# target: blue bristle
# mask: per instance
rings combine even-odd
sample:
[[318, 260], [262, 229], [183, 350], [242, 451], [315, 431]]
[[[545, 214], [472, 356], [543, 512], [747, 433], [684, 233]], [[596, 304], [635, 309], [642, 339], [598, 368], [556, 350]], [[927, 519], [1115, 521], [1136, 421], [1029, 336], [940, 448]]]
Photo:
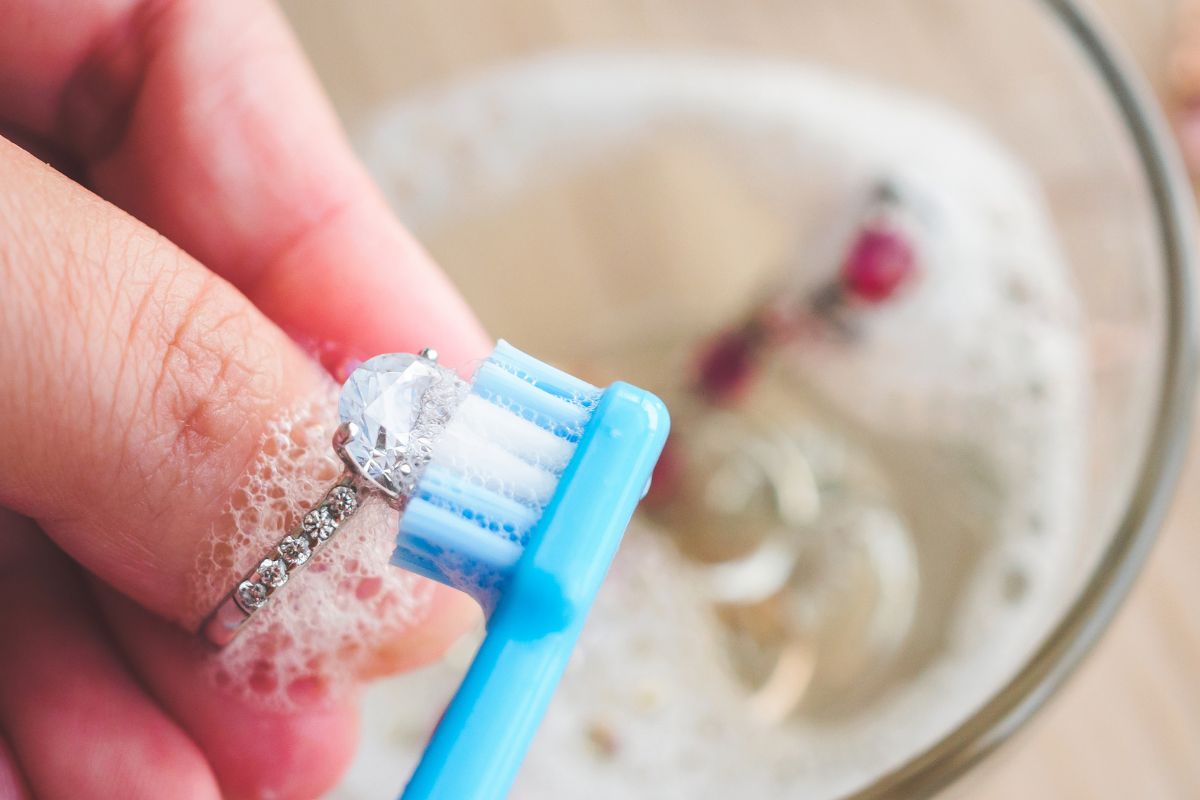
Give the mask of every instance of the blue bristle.
[[500, 340], [489, 359], [490, 362], [553, 395], [588, 408], [593, 404], [596, 387], [559, 369], [540, 361], [517, 349], [504, 340]]
[[405, 508], [402, 529], [410, 546], [417, 544], [424, 553], [437, 564], [441, 573], [449, 576], [471, 570], [474, 565], [511, 566], [520, 555], [521, 547], [505, 538], [488, 534], [482, 535], [479, 526], [457, 514], [415, 497]]
[[522, 541], [526, 532], [536, 523], [540, 510], [512, 499], [461, 480], [446, 470], [434, 465], [423, 474], [418, 495], [431, 504], [455, 513], [481, 527], [492, 529], [507, 536], [514, 541]]
[[562, 435], [580, 431], [588, 416], [587, 409], [573, 402], [574, 394], [549, 393], [545, 382], [530, 382], [490, 360], [482, 365], [475, 375], [473, 392], [503, 408], [517, 407], [523, 410], [526, 419], [558, 435]]

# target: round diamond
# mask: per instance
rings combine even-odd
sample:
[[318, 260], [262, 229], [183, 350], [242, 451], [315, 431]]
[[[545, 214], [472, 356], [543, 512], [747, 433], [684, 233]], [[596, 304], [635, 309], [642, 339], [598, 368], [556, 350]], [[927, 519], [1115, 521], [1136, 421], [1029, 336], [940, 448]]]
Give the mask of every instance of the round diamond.
[[239, 584], [237, 591], [237, 595], [240, 602], [245, 608], [251, 610], [259, 608], [264, 605], [268, 597], [268, 589], [261, 583], [246, 580]]
[[258, 573], [262, 583], [275, 590], [287, 582], [288, 576], [286, 565], [283, 560], [273, 559], [268, 558], [263, 560], [258, 567]]
[[308, 540], [303, 537], [288, 536], [283, 539], [278, 548], [279, 554], [290, 567], [299, 567], [308, 561], [311, 555], [311, 547]]
[[449, 407], [457, 402], [459, 381], [454, 373], [439, 366], [429, 359], [409, 354], [387, 354], [368, 359], [352, 373], [342, 389], [339, 404], [339, 416], [343, 424], [351, 423], [353, 435], [349, 436], [342, 446], [344, 454], [353, 461], [364, 476], [393, 496], [409, 495], [414, 487], [419, 469], [428, 459], [430, 435], [443, 424]]
[[327, 506], [322, 505], [306, 514], [302, 521], [302, 530], [314, 541], [327, 539], [335, 532], [338, 523]]
[[353, 489], [347, 486], [337, 486], [330, 492], [327, 502], [334, 517], [339, 521], [344, 519], [355, 511], [358, 504], [356, 495]]

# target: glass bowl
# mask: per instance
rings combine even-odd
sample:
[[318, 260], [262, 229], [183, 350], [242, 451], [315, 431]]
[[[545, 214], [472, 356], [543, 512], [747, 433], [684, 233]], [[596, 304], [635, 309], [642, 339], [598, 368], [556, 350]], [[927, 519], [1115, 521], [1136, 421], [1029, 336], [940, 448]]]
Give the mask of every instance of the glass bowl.
[[[1172, 490], [1186, 436], [1192, 372], [1190, 198], [1161, 122], [1138, 80], [1075, 4], [1062, 0], [966, 6], [948, 0], [736, 3], [421, 2], [371, 7], [293, 0], [284, 5], [359, 149], [397, 210], [456, 281], [492, 332], [598, 382], [627, 377], [665, 395], [677, 422], [664, 464], [515, 794], [604, 797], [639, 785], [643, 796], [918, 796], [933, 793], [993, 749], [1047, 699], [1101, 634], [1141, 566]], [[444, 666], [381, 687], [368, 710], [365, 754], [335, 797], [390, 797], [465, 661], [453, 652]], [[432, 697], [427, 714], [410, 709], [416, 695]]]

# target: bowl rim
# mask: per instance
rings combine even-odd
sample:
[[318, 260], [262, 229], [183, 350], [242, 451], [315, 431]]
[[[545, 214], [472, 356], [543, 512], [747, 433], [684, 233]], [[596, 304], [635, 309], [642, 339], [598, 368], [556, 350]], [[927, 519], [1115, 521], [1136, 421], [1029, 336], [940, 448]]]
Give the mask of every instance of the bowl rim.
[[947, 786], [1013, 735], [1063, 685], [1110, 624], [1142, 568], [1168, 511], [1188, 450], [1197, 362], [1193, 289], [1195, 209], [1190, 185], [1157, 102], [1137, 71], [1076, 0], [1038, 0], [1065, 29], [1100, 76], [1132, 140], [1151, 195], [1165, 275], [1166, 302], [1163, 378], [1154, 425], [1128, 505], [1115, 533], [1084, 586], [1018, 673], [970, 716], [926, 749], [848, 797], [860, 800], [888, 797], [928, 797]]

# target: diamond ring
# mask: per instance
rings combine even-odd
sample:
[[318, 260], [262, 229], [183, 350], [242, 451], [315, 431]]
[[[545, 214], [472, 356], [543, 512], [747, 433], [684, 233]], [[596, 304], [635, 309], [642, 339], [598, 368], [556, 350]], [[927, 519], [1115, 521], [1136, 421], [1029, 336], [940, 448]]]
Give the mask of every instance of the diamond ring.
[[356, 368], [343, 387], [338, 406], [340, 424], [333, 437], [333, 446], [346, 469], [329, 490], [243, 579], [225, 596], [201, 627], [205, 638], [218, 647], [228, 644], [252, 617], [335, 537], [341, 525], [355, 513], [368, 493], [380, 496], [396, 509], [403, 510], [431, 456], [434, 441], [467, 391], [467, 384], [453, 371], [437, 364], [437, 352], [427, 347], [416, 355], [404, 353], [375, 356]]

